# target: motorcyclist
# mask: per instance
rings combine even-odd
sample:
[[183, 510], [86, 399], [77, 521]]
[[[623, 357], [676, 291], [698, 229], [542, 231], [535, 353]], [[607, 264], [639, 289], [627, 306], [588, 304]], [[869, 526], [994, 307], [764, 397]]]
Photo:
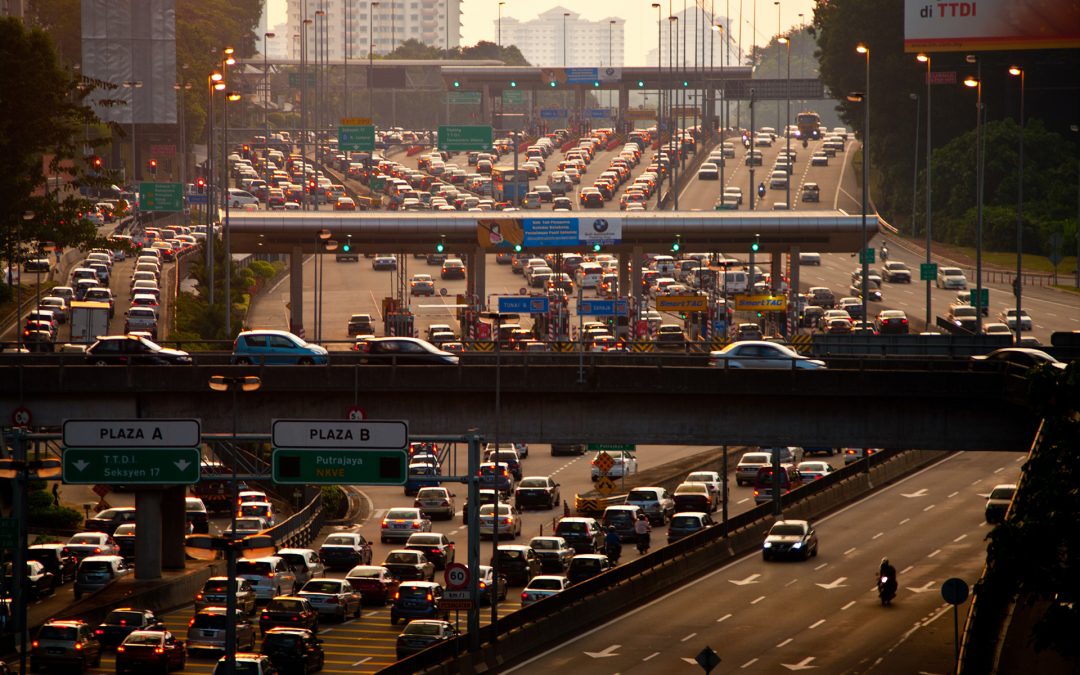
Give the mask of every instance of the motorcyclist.
[[886, 261], [888, 258], [888, 253], [889, 255], [887, 244], [884, 240], [881, 247], [881, 257], [882, 261]]
[[761, 182], [758, 186], [757, 190], [759, 198], [764, 198], [766, 191], [765, 183]]
[[605, 538], [605, 545], [608, 557], [613, 564], [617, 564], [621, 554], [621, 539], [613, 526], [608, 528]]
[[634, 528], [637, 539], [637, 547], [640, 555], [647, 552], [650, 546], [650, 539], [651, 525], [644, 513], [639, 513], [637, 519], [634, 524]]
[[877, 579], [880, 594], [883, 600], [883, 604], [895, 596], [898, 585], [897, 573], [895, 567], [892, 566], [887, 558], [882, 558], [879, 568]]

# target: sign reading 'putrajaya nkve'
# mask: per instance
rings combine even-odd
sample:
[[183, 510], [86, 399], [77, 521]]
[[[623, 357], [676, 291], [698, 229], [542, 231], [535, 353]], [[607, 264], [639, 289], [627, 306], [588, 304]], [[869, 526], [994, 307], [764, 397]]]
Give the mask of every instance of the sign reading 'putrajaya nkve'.
[[272, 425], [272, 480], [280, 484], [342, 484], [365, 485], [401, 485], [405, 483], [407, 465], [408, 427], [406, 422], [389, 420], [275, 420]]

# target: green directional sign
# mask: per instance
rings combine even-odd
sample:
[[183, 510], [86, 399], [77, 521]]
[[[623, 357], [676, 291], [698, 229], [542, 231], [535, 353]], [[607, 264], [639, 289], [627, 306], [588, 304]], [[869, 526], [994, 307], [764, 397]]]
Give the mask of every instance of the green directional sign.
[[275, 448], [272, 453], [272, 481], [277, 484], [356, 485], [404, 485], [406, 481], [407, 462], [408, 456], [404, 450], [313, 449], [291, 449]]
[[588, 444], [587, 448], [589, 452], [612, 451], [636, 451], [636, 444]]
[[860, 251], [859, 261], [860, 265], [864, 263], [871, 264], [875, 263], [875, 248], [868, 248], [861, 252]]
[[938, 264], [934, 263], [922, 263], [920, 266], [920, 281], [935, 281], [937, 277]]
[[977, 307], [988, 307], [989, 303], [989, 288], [982, 288], [980, 289], [972, 289], [970, 296], [970, 305]]
[[139, 186], [139, 207], [141, 211], [162, 212], [182, 212], [184, 208], [183, 201], [182, 184], [176, 183], [141, 182]]
[[493, 141], [492, 127], [481, 125], [440, 125], [438, 129], [438, 146], [440, 150], [453, 151], [487, 150], [492, 147]]
[[519, 90], [504, 90], [501, 97], [504, 104], [523, 104], [525, 99], [524, 92]]
[[447, 93], [447, 102], [454, 105], [459, 104], [480, 104], [482, 99], [481, 92], [475, 91], [452, 91]]
[[62, 475], [64, 484], [118, 485], [173, 485], [198, 483], [200, 476], [201, 454], [199, 448], [72, 448], [68, 447], [63, 449], [62, 462]]
[[351, 126], [343, 125], [338, 127], [338, 135], [339, 149], [343, 151], [373, 151], [375, 146], [375, 130], [373, 125], [369, 125]]

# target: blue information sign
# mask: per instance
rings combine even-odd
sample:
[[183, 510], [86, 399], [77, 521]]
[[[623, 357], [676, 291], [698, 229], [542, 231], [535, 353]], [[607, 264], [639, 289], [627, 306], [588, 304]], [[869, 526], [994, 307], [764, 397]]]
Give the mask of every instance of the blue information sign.
[[558, 109], [542, 108], [540, 111], [540, 117], [544, 119], [550, 119], [567, 118], [570, 112], [566, 109]]
[[580, 242], [577, 218], [523, 218], [521, 222], [523, 231], [523, 245], [527, 247], [578, 246]]
[[593, 119], [602, 118], [609, 118], [613, 116], [611, 108], [599, 108], [595, 109], [586, 109], [586, 116]]
[[566, 84], [592, 84], [598, 80], [600, 76], [598, 68], [565, 68]]
[[626, 314], [628, 308], [626, 299], [582, 299], [578, 304], [578, 314], [584, 316], [606, 316]]
[[189, 204], [208, 204], [208, 195], [204, 194], [187, 194], [187, 200]]
[[549, 298], [545, 296], [531, 297], [533, 296], [500, 296], [498, 299], [498, 311], [501, 313], [547, 313], [549, 310]]

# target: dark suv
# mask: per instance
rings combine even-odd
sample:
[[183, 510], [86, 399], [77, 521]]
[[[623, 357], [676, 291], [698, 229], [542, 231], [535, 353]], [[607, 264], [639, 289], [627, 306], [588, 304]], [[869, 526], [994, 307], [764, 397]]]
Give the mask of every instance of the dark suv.
[[323, 641], [311, 630], [303, 628], [285, 627], [276, 627], [265, 633], [259, 653], [267, 656], [282, 675], [297, 673], [303, 675], [312, 672], [322, 670], [325, 660]]
[[93, 517], [86, 520], [84, 530], [94, 532], [103, 532], [112, 536], [118, 526], [122, 524], [135, 522], [136, 510], [134, 507], [116, 507], [103, 510], [98, 513]]
[[591, 553], [603, 550], [604, 544], [604, 535], [598, 521], [594, 518], [582, 517], [568, 517], [560, 520], [554, 534], [561, 537], [578, 553]]
[[541, 574], [541, 563], [534, 550], [530, 546], [514, 545], [503, 545], [498, 547], [497, 558], [497, 567], [501, 575], [505, 576], [508, 583], [525, 586], [534, 576]]
[[557, 444], [553, 443], [551, 446], [551, 456], [562, 455], [584, 455], [586, 451], [586, 447], [585, 444]]
[[53, 573], [56, 583], [61, 584], [74, 580], [76, 572], [76, 559], [65, 548], [64, 544], [39, 544], [28, 547], [26, 559], [41, 562], [47, 571]]

